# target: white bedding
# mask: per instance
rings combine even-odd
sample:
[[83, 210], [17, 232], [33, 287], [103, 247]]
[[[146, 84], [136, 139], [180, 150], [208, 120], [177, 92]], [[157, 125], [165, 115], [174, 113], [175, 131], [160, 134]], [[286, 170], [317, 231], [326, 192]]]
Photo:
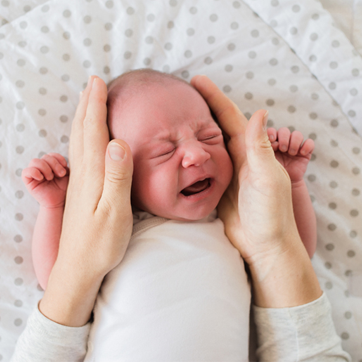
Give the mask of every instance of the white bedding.
[[[178, 0], [143, 1], [119, 0], [45, 1], [1, 0], [0, 6], [0, 130], [0, 361], [9, 361], [17, 338], [25, 326], [28, 315], [43, 293], [37, 283], [31, 260], [31, 239], [38, 208], [37, 202], [28, 194], [21, 180], [21, 171], [34, 158], [55, 150], [67, 157], [71, 124], [80, 91], [84, 88], [89, 75], [96, 74], [107, 82], [128, 69], [147, 67], [172, 73], [189, 81], [194, 74], [206, 74], [249, 116], [259, 108], [268, 109], [270, 114], [269, 126], [297, 129], [315, 140], [316, 148], [305, 177], [318, 219], [318, 245], [313, 264], [323, 289], [331, 300], [334, 321], [344, 347], [356, 361], [362, 360], [362, 155], [362, 27], [362, 0], [344, 1], [343, 11], [335, 11], [343, 0], [265, 0], [224, 1]], [[348, 17], [353, 20], [353, 26], [348, 27]]]

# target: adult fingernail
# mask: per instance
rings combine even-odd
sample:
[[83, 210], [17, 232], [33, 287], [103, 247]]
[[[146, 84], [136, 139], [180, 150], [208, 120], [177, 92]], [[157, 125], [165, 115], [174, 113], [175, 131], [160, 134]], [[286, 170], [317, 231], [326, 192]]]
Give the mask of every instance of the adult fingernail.
[[125, 155], [125, 150], [120, 146], [116, 143], [112, 143], [109, 148], [109, 152], [111, 159], [113, 159], [115, 161], [119, 161], [123, 159]]
[[267, 127], [266, 126], [268, 118], [268, 116], [269, 112], [267, 110], [265, 114], [264, 113], [263, 122], [263, 129], [265, 132]]

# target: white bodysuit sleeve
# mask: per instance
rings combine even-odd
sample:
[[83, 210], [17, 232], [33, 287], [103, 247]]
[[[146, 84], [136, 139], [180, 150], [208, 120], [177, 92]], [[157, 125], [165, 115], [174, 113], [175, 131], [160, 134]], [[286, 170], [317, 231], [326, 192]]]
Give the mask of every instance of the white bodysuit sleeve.
[[257, 331], [258, 347], [256, 353], [257, 361], [282, 361], [287, 362], [291, 361], [326, 362], [351, 362], [351, 357], [341, 348], [341, 340], [338, 336], [335, 329], [331, 314], [331, 306], [324, 292], [321, 297], [310, 303], [300, 306], [289, 308], [261, 308], [253, 305], [253, 309]]
[[91, 324], [89, 323], [81, 327], [70, 327], [61, 325], [50, 320], [43, 315], [36, 306], [33, 312], [29, 317], [25, 328], [18, 340], [12, 357], [11, 362], [58, 362], [62, 361], [73, 362], [83, 361], [86, 353], [86, 347]]

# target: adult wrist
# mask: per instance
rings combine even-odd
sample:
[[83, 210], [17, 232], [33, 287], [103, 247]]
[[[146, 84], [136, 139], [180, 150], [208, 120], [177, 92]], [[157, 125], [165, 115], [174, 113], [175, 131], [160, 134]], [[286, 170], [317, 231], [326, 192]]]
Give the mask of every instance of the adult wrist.
[[81, 267], [77, 270], [68, 267], [57, 261], [55, 264], [49, 277], [48, 284], [43, 297], [39, 304], [39, 310], [43, 315], [54, 322], [65, 326], [74, 327], [79, 327], [83, 326], [89, 322], [91, 317], [97, 295], [104, 277], [104, 275], [84, 274]]
[[251, 275], [253, 294], [253, 301], [254, 305], [264, 308], [287, 308], [307, 304], [317, 299], [322, 295], [322, 291], [308, 255], [298, 235], [294, 233], [283, 244], [283, 248], [270, 254], [256, 257], [249, 264], [249, 268]]

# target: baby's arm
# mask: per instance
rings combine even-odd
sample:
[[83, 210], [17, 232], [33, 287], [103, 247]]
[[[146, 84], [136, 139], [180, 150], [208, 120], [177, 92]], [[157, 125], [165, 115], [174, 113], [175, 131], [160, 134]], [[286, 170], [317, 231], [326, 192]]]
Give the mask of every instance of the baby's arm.
[[277, 159], [281, 163], [288, 173], [290, 177], [292, 185], [292, 190], [293, 210], [298, 230], [301, 238], [310, 257], [312, 257], [316, 249], [317, 237], [316, 216], [312, 205], [307, 187], [303, 178], [314, 149], [314, 141], [308, 138], [303, 144], [303, 135], [298, 131], [290, 132], [288, 128], [284, 127], [277, 131], [272, 128], [268, 128], [268, 134]]
[[22, 171], [22, 177], [23, 181], [31, 195], [40, 203], [40, 209], [37, 218], [33, 234], [32, 245], [32, 255], [35, 272], [40, 285], [45, 291], [50, 273], [57, 257], [63, 217], [65, 198], [69, 177], [69, 172], [66, 161], [63, 156], [55, 153], [50, 153], [39, 159], [32, 159], [28, 167]]

